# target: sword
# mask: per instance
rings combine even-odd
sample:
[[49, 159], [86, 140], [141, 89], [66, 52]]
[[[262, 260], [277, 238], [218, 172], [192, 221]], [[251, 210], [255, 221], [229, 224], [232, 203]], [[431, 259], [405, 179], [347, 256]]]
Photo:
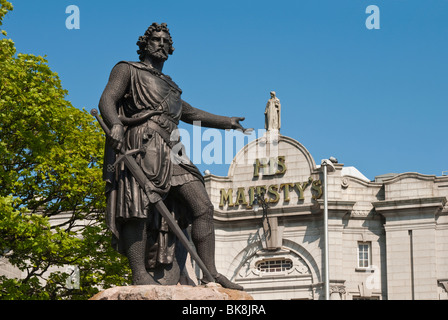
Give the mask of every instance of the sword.
[[[193, 246], [186, 237], [167, 208], [159, 194], [153, 191], [154, 187], [152, 182], [148, 179], [141, 168], [137, 163], [135, 159], [132, 155], [138, 151], [136, 150], [132, 150], [128, 152], [124, 151], [124, 145], [119, 152], [120, 153], [119, 160], [124, 162], [129, 171], [130, 171], [151, 202], [166, 221], [169, 227], [178, 238], [196, 262], [209, 282], [215, 282], [215, 280], [202, 261]], [[95, 117], [106, 134], [108, 136], [110, 136], [110, 130], [98, 113], [97, 109], [92, 109], [90, 113]]]

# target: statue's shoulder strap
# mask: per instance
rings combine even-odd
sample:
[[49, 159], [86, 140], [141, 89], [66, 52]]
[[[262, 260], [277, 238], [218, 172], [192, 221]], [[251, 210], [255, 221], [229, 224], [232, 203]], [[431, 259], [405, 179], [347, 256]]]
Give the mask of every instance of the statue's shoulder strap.
[[[125, 65], [131, 66], [135, 68], [143, 70], [147, 70], [147, 67], [143, 64], [139, 62], [127, 61], [122, 60], [124, 61], [119, 61], [115, 66], [122, 64], [127, 64]], [[134, 68], [130, 68], [131, 70]]]
[[181, 93], [182, 93], [182, 91], [178, 86], [171, 78], [170, 76], [158, 72], [156, 73], [154, 69], [141, 62], [127, 61], [121, 61], [116, 64], [123, 63], [125, 63], [134, 67], [141, 70], [145, 70], [158, 77], [162, 80]]
[[124, 63], [135, 67], [141, 69], [145, 69], [145, 67], [147, 68], [144, 64], [140, 62], [130, 61], [126, 61], [122, 60], [117, 63], [117, 65], [121, 63]]

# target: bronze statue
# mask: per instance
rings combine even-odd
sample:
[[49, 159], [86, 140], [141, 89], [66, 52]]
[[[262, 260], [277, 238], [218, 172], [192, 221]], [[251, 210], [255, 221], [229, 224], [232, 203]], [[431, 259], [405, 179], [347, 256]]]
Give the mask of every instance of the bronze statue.
[[[195, 108], [181, 99], [181, 90], [170, 77], [162, 73], [164, 63], [173, 52], [173, 42], [166, 24], [153, 23], [139, 39], [137, 43], [140, 62], [120, 61], [112, 70], [106, 87], [100, 99], [99, 106], [108, 134], [105, 150], [104, 177], [106, 184], [107, 205], [106, 222], [113, 234], [113, 245], [121, 253], [127, 256], [131, 267], [134, 286], [164, 282], [156, 280], [150, 270], [168, 266], [176, 259], [175, 238], [169, 225], [175, 220], [167, 215], [168, 210], [183, 229], [191, 222], [191, 236], [197, 252], [212, 279], [203, 279], [204, 282], [214, 281], [227, 288], [242, 290], [241, 286], [233, 283], [216, 270], [215, 261], [215, 240], [213, 220], [213, 206], [205, 189], [202, 175], [191, 161], [173, 161], [187, 157], [177, 148], [172, 147], [180, 142], [173, 139], [173, 134], [180, 120], [191, 124], [195, 121], [201, 121], [202, 126], [221, 129], [234, 129], [245, 130], [240, 123], [245, 118], [218, 116]], [[127, 159], [128, 163], [119, 161], [123, 157]]]

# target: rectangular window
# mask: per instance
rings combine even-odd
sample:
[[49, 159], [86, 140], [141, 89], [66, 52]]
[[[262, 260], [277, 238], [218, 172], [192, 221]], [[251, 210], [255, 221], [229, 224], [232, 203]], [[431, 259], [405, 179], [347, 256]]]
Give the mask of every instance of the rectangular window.
[[371, 264], [371, 247], [370, 242], [359, 242], [358, 245], [358, 268], [368, 268]]

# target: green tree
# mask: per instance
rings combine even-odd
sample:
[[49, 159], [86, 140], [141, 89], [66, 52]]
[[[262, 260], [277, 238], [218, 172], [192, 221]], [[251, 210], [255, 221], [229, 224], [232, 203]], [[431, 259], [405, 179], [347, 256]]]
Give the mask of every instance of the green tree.
[[[12, 39], [1, 38], [0, 45], [0, 253], [24, 273], [23, 279], [9, 279], [0, 276], [0, 299], [87, 299], [101, 288], [124, 284], [128, 280], [121, 275], [129, 274], [126, 260], [111, 249], [109, 233], [104, 223], [104, 186], [102, 180], [102, 151], [104, 143], [104, 135], [92, 116], [86, 111], [74, 107], [65, 98], [68, 92], [62, 88], [58, 75], [50, 70], [46, 57], [17, 53]], [[79, 288], [72, 289], [65, 284], [69, 274], [63, 271], [67, 265], [79, 266], [81, 280]], [[13, 7], [7, 0], [0, 0], [0, 28], [3, 18]], [[0, 29], [3, 36], [7, 36], [6, 32]]]

